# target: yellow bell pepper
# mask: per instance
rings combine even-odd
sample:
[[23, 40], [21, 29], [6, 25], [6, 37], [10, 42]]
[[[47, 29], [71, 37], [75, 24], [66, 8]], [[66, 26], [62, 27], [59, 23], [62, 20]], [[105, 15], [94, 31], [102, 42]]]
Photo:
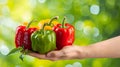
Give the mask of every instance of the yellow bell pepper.
[[[33, 28], [34, 27], [38, 29], [42, 29], [42, 28], [45, 23], [49, 23], [51, 19], [45, 19], [43, 20], [42, 20], [38, 22], [38, 26], [36, 25], [32, 25], [29, 27]], [[52, 27], [50, 26], [45, 26], [45, 28], [43, 29], [48, 30], [52, 30]], [[52, 26], [54, 26], [58, 24], [60, 22], [54, 21], [52, 21]], [[28, 22], [23, 22], [23, 25], [27, 26], [28, 24]]]
[[[50, 19], [44, 19], [46, 20], [41, 20], [38, 25], [40, 30], [41, 28], [42, 30], [42, 28], [45, 23], [49, 23], [50, 21]], [[50, 26], [45, 26], [45, 30], [52, 30], [52, 27]], [[53, 26], [58, 24], [58, 22], [56, 21], [52, 21]]]

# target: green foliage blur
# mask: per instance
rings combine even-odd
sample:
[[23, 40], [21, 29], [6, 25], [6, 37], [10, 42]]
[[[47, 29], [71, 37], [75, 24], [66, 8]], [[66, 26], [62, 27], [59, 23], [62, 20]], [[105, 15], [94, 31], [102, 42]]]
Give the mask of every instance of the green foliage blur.
[[67, 17], [67, 22], [73, 25], [75, 28], [76, 29], [75, 40], [74, 44], [81, 45], [79, 46], [89, 45], [93, 43], [108, 39], [119, 35], [120, 33], [120, 0], [0, 0], [0, 67], [119, 67], [120, 65], [120, 59], [114, 59], [106, 58], [98, 59], [96, 58], [79, 60], [65, 60], [57, 61], [53, 62], [48, 60], [40, 60], [33, 57], [29, 56], [26, 55], [23, 62], [18, 58], [20, 54], [21, 53], [17, 53], [13, 55], [7, 56], [6, 56], [9, 51], [14, 48], [15, 48], [14, 39], [16, 27], [24, 22], [28, 22], [33, 19], [39, 19], [37, 20], [47, 19], [51, 18], [55, 16], [60, 16], [59, 22], [60, 21], [61, 23], [61, 19], [65, 16]]

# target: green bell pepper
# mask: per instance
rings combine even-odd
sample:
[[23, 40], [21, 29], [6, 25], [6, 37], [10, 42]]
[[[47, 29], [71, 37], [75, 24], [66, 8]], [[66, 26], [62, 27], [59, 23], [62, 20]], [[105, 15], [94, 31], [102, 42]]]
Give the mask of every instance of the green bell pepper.
[[[39, 53], [44, 54], [52, 50], [56, 49], [56, 36], [54, 31], [52, 30], [45, 30], [44, 27], [47, 25], [51, 25], [49, 24], [46, 23], [46, 25], [45, 23], [42, 29], [34, 32], [31, 36], [32, 45], [30, 46], [32, 46], [32, 50]], [[51, 20], [55, 19], [57, 18], [54, 18]]]

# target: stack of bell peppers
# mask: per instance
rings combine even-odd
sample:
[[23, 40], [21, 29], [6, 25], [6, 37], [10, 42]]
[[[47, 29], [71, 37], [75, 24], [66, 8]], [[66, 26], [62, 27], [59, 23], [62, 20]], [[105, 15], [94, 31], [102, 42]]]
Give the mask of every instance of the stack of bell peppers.
[[16, 48], [11, 51], [8, 55], [17, 51], [21, 51], [22, 53], [23, 54], [19, 57], [22, 59], [23, 57], [22, 55], [27, 53], [28, 51], [29, 50], [43, 54], [47, 53], [48, 52], [56, 49], [60, 50], [61, 49], [65, 46], [68, 46], [73, 44], [74, 40], [74, 36], [75, 32], [74, 28], [71, 24], [67, 23], [65, 23], [65, 18], [66, 20], [65, 16], [62, 22], [62, 24], [61, 24], [57, 22], [53, 23], [54, 20], [58, 19], [58, 16], [55, 17], [50, 20], [44, 21], [44, 23], [42, 19], [42, 24], [40, 27], [40, 22], [38, 27], [33, 27], [29, 26], [34, 22], [37, 22], [35, 21], [34, 20], [27, 24], [27, 26], [21, 25], [17, 27], [15, 38], [15, 42]]

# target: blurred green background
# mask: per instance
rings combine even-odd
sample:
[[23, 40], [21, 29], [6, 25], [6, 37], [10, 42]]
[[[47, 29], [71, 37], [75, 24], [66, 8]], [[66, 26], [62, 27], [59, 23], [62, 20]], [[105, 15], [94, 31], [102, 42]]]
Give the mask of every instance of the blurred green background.
[[21, 53], [17, 53], [13, 55], [7, 56], [6, 55], [11, 49], [15, 48], [14, 43], [14, 38], [16, 27], [26, 21], [28, 21], [28, 23], [31, 19], [35, 18], [39, 20], [51, 18], [57, 15], [58, 17], [59, 15], [61, 19], [59, 21], [65, 16], [67, 17], [67, 21], [75, 27], [76, 31], [75, 38], [76, 36], [74, 44], [81, 45], [79, 46], [88, 45], [94, 43], [111, 38], [119, 35], [120, 33], [120, 0], [0, 0], [0, 67], [119, 67], [120, 65], [120, 59], [118, 58], [115, 59], [105, 58], [100, 59], [96, 58], [92, 59], [94, 58], [79, 60], [64, 60], [58, 61], [40, 60], [30, 56], [25, 56], [23, 63], [18, 57], [20, 54]]

